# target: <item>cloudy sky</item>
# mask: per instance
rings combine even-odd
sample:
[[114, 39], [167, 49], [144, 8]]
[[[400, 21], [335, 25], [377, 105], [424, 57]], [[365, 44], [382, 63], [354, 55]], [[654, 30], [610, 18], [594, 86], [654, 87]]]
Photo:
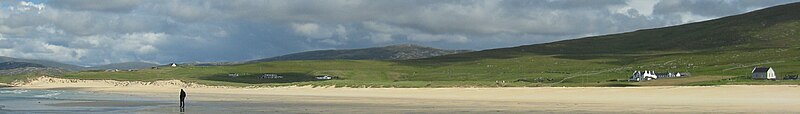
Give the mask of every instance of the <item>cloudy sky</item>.
[[700, 21], [738, 14], [771, 6], [795, 2], [798, 0], [522, 0], [514, 1], [492, 0], [470, 1], [464, 0], [244, 0], [33, 0], [0, 0], [0, 56], [34, 59], [43, 59], [87, 66], [120, 62], [141, 61], [158, 63], [181, 62], [208, 62], [249, 60], [310, 50], [359, 48], [400, 44], [417, 44], [446, 49], [463, 49], [478, 50], [540, 43], [598, 35], [626, 32], [641, 29], [661, 27]]

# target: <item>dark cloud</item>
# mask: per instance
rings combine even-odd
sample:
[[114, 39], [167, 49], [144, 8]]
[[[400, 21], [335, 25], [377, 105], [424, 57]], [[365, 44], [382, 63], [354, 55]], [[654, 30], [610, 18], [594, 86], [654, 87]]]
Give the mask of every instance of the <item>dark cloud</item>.
[[756, 9], [792, 2], [784, 0], [751, 0], [745, 1], [705, 0], [701, 1], [689, 0], [684, 1], [670, 0], [653, 1], [649, 0], [557, 0], [538, 1], [520, 0], [485, 1], [471, 0], [321, 0], [211, 0], [207, 1], [191, 0], [53, 0], [42, 3], [22, 1], [2, 0], [0, 6], [0, 56], [6, 56], [37, 59], [46, 59], [84, 65], [93, 65], [125, 61], [176, 62], [211, 61], [235, 61], [274, 56], [301, 51], [323, 49], [358, 48], [404, 43], [412, 43], [450, 49], [471, 49], [476, 50], [548, 42], [567, 39], [667, 26], [737, 14]]

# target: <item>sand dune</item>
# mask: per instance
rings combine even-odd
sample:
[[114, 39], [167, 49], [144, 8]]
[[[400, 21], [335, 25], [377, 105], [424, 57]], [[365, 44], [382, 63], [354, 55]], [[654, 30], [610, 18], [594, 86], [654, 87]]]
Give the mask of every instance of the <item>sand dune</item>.
[[[42, 77], [26, 83], [13, 83], [17, 88], [32, 89], [76, 89], [86, 91], [118, 93], [161, 97], [166, 98], [175, 98], [180, 89], [185, 89], [189, 94], [191, 100], [221, 102], [239, 102], [262, 103], [278, 102], [336, 104], [365, 104], [378, 106], [382, 105], [391, 106], [407, 106], [403, 108], [379, 107], [372, 111], [391, 112], [406, 112], [413, 111], [432, 112], [448, 110], [463, 110], [475, 112], [487, 111], [508, 112], [577, 112], [600, 113], [690, 113], [795, 113], [800, 112], [800, 93], [800, 87], [796, 85], [750, 86], [744, 85], [724, 86], [686, 87], [664, 86], [656, 87], [556, 87], [516, 88], [323, 88], [301, 87], [247, 88], [208, 86], [183, 82], [176, 80], [149, 82], [135, 82], [127, 81], [63, 79], [47, 77]], [[351, 113], [353, 108], [341, 107], [332, 111]]]

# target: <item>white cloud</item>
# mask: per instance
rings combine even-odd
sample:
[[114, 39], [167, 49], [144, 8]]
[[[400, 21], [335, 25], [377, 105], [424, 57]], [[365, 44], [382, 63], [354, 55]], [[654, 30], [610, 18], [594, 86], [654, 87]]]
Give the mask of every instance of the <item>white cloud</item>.
[[119, 49], [116, 50], [118, 51], [122, 51], [135, 50], [133, 51], [139, 54], [150, 54], [155, 52], [159, 50], [153, 45], [157, 45], [161, 41], [167, 36], [163, 33], [132, 33], [130, 34], [126, 34], [122, 36], [121, 35], [121, 39], [117, 39], [118, 43], [122, 43], [122, 45], [117, 45]]
[[9, 7], [10, 10], [18, 11], [20, 12], [31, 11], [35, 11], [40, 14], [43, 9], [44, 11], [45, 5], [40, 3], [38, 4], [31, 2], [24, 1], [20, 1], [18, 6], [16, 7]]
[[320, 30], [320, 26], [318, 24], [310, 23], [304, 23], [296, 24], [298, 23], [294, 23], [290, 25], [294, 30], [297, 33], [304, 36], [312, 38], [326, 38], [331, 36], [331, 34]]
[[46, 42], [37, 40], [21, 39], [7, 39], [2, 41], [8, 43], [18, 45], [13, 47], [2, 49], [0, 49], [0, 55], [14, 57], [34, 59], [55, 60], [66, 62], [80, 62], [81, 60], [89, 51], [85, 49], [80, 49], [51, 44]]
[[47, 26], [37, 26], [35, 29], [38, 31], [47, 33], [52, 34], [64, 34], [64, 31], [62, 30], [57, 29], [53, 27]]
[[328, 44], [333, 45], [340, 45], [345, 44], [345, 41], [349, 39], [348, 34], [347, 28], [342, 25], [330, 26], [322, 26], [318, 24], [312, 23], [291, 23], [290, 26], [296, 34], [300, 35], [310, 41], [319, 42]]

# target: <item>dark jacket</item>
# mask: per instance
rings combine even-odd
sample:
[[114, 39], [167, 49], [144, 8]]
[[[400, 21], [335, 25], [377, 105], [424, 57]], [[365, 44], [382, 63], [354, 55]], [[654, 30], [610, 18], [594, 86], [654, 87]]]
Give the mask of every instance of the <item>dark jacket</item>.
[[184, 98], [185, 100], [186, 94], [184, 91], [185, 90], [181, 90], [180, 94], [180, 98], [183, 102]]

